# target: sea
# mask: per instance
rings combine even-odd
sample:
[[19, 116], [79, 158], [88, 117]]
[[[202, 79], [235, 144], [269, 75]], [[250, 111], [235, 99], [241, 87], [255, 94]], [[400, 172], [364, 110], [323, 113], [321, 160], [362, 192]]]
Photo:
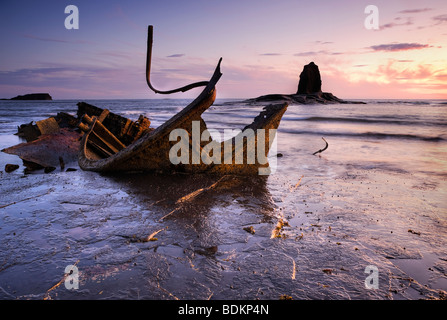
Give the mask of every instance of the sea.
[[[189, 299], [274, 300], [283, 299], [388, 300], [445, 299], [447, 288], [447, 100], [377, 100], [364, 100], [366, 104], [289, 105], [277, 131], [274, 150], [269, 154], [269, 163], [275, 170], [267, 177], [230, 177], [209, 189], [219, 178], [210, 176], [163, 175], [154, 173], [104, 174], [83, 171], [75, 163], [66, 165], [77, 171], [56, 170], [50, 173], [39, 171], [25, 174], [22, 160], [16, 156], [0, 152], [0, 299], [123, 299], [180, 300]], [[23, 142], [16, 134], [18, 125], [48, 118], [60, 112], [76, 114], [78, 100], [30, 101], [4, 101], [0, 102], [0, 150]], [[185, 107], [192, 100], [178, 99], [129, 100], [81, 100], [134, 120], [142, 114], [150, 119], [152, 127], [156, 128]], [[235, 99], [218, 99], [202, 116], [208, 127], [222, 132], [226, 129], [243, 129], [262, 111], [263, 105], [251, 104]], [[18, 164], [20, 168], [10, 174], [4, 171], [5, 164]], [[67, 283], [66, 267], [75, 271]]]

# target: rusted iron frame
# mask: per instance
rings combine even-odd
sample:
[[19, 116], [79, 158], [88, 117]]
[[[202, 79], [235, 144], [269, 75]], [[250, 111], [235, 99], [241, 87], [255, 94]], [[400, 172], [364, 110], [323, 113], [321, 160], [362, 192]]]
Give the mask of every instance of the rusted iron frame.
[[155, 89], [152, 85], [150, 79], [151, 59], [152, 55], [153, 35], [153, 26], [149, 24], [148, 29], [147, 54], [146, 65], [146, 80], [148, 85], [150, 89], [156, 93], [161, 94], [170, 94], [178, 92], [185, 92], [194, 88], [208, 85], [208, 81], [204, 81], [198, 82], [179, 88], [173, 90], [163, 91]]

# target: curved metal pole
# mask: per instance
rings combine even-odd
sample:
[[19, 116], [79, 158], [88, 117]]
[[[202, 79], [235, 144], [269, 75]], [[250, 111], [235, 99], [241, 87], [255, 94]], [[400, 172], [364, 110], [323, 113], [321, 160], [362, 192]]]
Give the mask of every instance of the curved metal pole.
[[328, 148], [328, 143], [324, 138], [323, 136], [322, 138], [325, 142], [326, 144], [324, 148], [317, 151], [312, 154], [314, 155], [318, 153], [320, 153], [324, 151]]
[[179, 88], [172, 90], [166, 91], [162, 91], [155, 89], [152, 85], [150, 81], [150, 77], [151, 59], [152, 54], [153, 32], [153, 26], [149, 24], [148, 29], [147, 54], [146, 65], [146, 80], [148, 85], [150, 89], [156, 93], [163, 94], [170, 94], [178, 92], [184, 92], [194, 88], [202, 86], [206, 86], [208, 83], [208, 81], [204, 81], [195, 83]]

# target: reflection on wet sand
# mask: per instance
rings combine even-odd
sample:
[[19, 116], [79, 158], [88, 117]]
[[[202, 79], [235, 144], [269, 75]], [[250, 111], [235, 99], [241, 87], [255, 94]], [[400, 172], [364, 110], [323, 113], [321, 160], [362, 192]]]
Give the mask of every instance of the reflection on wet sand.
[[223, 177], [203, 174], [195, 175], [182, 174], [170, 175], [147, 173], [133, 173], [135, 174], [112, 175], [108, 177], [123, 187], [127, 193], [132, 195], [133, 201], [138, 203], [154, 212], [153, 223], [166, 224], [171, 228], [175, 225], [176, 230], [190, 231], [193, 226], [197, 238], [207, 237], [219, 230], [222, 226], [210, 224], [210, 211], [220, 211], [222, 203], [226, 203], [226, 208], [231, 207], [233, 215], [244, 215], [249, 211], [254, 214], [263, 215], [265, 219], [271, 219], [275, 207], [267, 187], [267, 178], [263, 176], [244, 177], [229, 175]]
[[[177, 175], [134, 174], [109, 176], [115, 183], [123, 186], [121, 190], [132, 196], [132, 201], [151, 211], [151, 216], [135, 233], [126, 235], [128, 245], [140, 246], [142, 263], [132, 267], [138, 269], [145, 275], [147, 286], [152, 288], [151, 297], [174, 299], [193, 298], [207, 299], [218, 294], [220, 286], [228, 288], [232, 285], [223, 285], [229, 281], [228, 273], [239, 258], [239, 251], [251, 243], [250, 236], [244, 229], [247, 225], [255, 224], [264, 227], [265, 235], [274, 218], [275, 207], [267, 187], [267, 178], [259, 176], [253, 177], [194, 175]], [[134, 239], [144, 239], [155, 230], [163, 230], [154, 241], [143, 243]]]

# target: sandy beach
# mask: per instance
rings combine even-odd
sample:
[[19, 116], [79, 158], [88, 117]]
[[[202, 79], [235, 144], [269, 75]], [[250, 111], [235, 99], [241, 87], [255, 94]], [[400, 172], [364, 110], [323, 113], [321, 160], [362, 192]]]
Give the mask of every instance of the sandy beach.
[[[276, 172], [268, 177], [252, 177], [196, 175], [165, 175], [150, 173], [104, 174], [82, 171], [75, 162], [65, 165], [77, 171], [56, 170], [45, 175], [42, 170], [25, 175], [20, 158], [2, 153], [0, 164], [17, 163], [21, 168], [11, 173], [1, 172], [0, 235], [0, 299], [248, 299], [277, 300], [282, 298], [303, 299], [444, 299], [447, 286], [447, 236], [445, 161], [445, 143], [409, 138], [381, 138], [370, 134], [368, 138], [337, 134], [334, 122], [307, 120], [333, 107], [331, 118], [343, 118], [348, 110], [354, 120], [359, 106], [295, 106], [289, 107], [277, 136], [277, 153], [270, 156], [270, 163], [276, 165]], [[217, 128], [238, 127], [259, 111], [259, 107], [217, 104], [203, 115], [208, 124]], [[134, 115], [142, 111], [148, 115], [156, 127], [183, 104], [175, 100], [167, 113], [156, 113], [154, 102], [124, 102], [123, 115]], [[1, 134], [2, 149], [19, 141], [13, 131], [17, 123], [25, 123], [40, 113], [40, 109], [25, 103], [22, 116], [0, 118], [8, 122]], [[66, 265], [76, 265], [79, 271], [79, 289], [67, 290], [63, 281]], [[378, 269], [377, 289], [367, 288], [365, 269], [373, 265]], [[367, 124], [350, 121], [343, 127], [370, 133], [378, 123]], [[440, 137], [445, 133], [421, 126], [413, 135]], [[55, 101], [52, 110], [73, 111], [74, 103]], [[322, 132], [330, 147], [318, 156], [311, 154], [323, 147]], [[385, 131], [392, 135], [393, 128], [388, 126]], [[216, 188], [206, 190], [217, 181]], [[370, 109], [382, 107], [375, 104]]]

